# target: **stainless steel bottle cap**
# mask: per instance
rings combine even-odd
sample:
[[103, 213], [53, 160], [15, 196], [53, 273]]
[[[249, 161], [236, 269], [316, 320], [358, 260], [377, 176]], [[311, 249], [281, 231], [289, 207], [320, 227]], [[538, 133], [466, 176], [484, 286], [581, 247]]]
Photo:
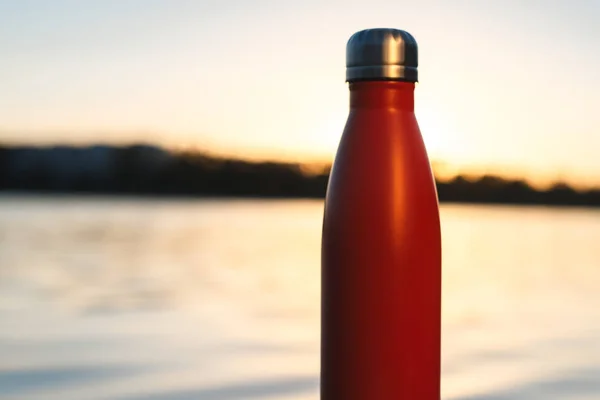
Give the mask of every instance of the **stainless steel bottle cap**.
[[407, 31], [385, 28], [361, 30], [351, 36], [347, 44], [346, 53], [346, 82], [365, 80], [392, 80], [414, 82], [418, 82], [418, 53], [416, 39]]

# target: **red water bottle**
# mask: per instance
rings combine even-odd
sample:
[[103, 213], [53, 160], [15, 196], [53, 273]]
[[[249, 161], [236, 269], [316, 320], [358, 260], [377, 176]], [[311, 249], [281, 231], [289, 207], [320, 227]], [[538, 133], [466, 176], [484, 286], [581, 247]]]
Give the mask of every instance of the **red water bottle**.
[[327, 191], [322, 240], [322, 305], [321, 400], [440, 400], [441, 239], [437, 196], [432, 172], [414, 112], [414, 88], [417, 81], [417, 45], [415, 39], [405, 31], [390, 29], [370, 29], [353, 34], [347, 45], [347, 79], [350, 91], [350, 112], [332, 170]]

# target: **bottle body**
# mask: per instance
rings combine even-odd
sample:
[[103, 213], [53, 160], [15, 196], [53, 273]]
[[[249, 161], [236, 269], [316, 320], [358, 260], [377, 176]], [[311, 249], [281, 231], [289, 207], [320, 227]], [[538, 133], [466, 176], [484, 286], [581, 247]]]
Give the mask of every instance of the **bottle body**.
[[414, 82], [373, 81], [350, 83], [351, 109], [332, 170], [327, 192], [322, 238], [322, 321], [321, 400], [439, 400], [440, 360], [441, 270], [441, 243], [437, 194], [427, 155], [414, 113]]

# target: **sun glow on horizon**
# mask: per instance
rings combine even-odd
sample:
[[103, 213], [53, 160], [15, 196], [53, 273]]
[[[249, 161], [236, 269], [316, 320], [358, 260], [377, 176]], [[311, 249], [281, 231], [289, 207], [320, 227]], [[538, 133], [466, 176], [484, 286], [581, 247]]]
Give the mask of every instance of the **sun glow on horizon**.
[[[18, 2], [0, 4], [0, 49], [4, 56], [0, 69], [0, 143], [151, 143], [166, 147], [191, 147], [210, 152], [255, 160], [266, 159], [297, 162], [332, 162], [348, 113], [348, 93], [344, 78], [345, 41], [357, 30], [377, 26], [395, 26], [412, 32], [419, 44], [419, 83], [415, 92], [416, 114], [431, 160], [444, 168], [447, 174], [485, 171], [543, 181], [561, 179], [592, 184], [600, 181], [599, 134], [600, 116], [595, 109], [600, 94], [599, 61], [595, 51], [600, 32], [593, 4], [584, 2], [550, 7], [509, 0], [501, 4], [466, 2], [447, 3], [440, 0], [416, 4], [387, 0], [378, 0], [377, 8], [357, 1], [293, 3], [268, 0], [254, 3], [234, 1], [229, 8], [216, 3], [196, 2], [183, 3], [105, 0], [92, 9], [83, 4], [58, 0], [50, 6], [40, 2], [34, 8]], [[347, 11], [343, 20], [338, 18], [341, 7]]]

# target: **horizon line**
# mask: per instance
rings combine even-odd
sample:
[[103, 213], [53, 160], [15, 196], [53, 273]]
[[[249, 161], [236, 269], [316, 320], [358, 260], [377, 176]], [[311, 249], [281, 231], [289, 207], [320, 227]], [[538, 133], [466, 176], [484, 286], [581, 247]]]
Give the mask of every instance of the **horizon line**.
[[[237, 150], [220, 149], [216, 146], [206, 146], [199, 143], [177, 144], [162, 143], [151, 140], [135, 140], [127, 139], [116, 141], [112, 140], [102, 141], [75, 140], [71, 141], [41, 140], [34, 141], [28, 140], [23, 141], [0, 139], [0, 147], [22, 147], [43, 148], [62, 147], [85, 148], [100, 146], [112, 147], [147, 146], [158, 148], [174, 153], [188, 151], [205, 155], [209, 157], [250, 162], [270, 162], [284, 164], [295, 164], [305, 167], [309, 170], [318, 170], [328, 168], [333, 164], [335, 153], [329, 158], [317, 155], [298, 155], [291, 157], [284, 155], [263, 155]], [[468, 165], [455, 162], [450, 162], [439, 158], [431, 157], [430, 164], [435, 177], [444, 181], [449, 181], [459, 176], [469, 179], [476, 179], [488, 175], [510, 180], [522, 180], [533, 186], [541, 189], [548, 188], [557, 183], [565, 183], [577, 189], [587, 189], [600, 187], [600, 180], [573, 179], [566, 174], [560, 173], [551, 175], [532, 177], [523, 172], [528, 168], [514, 165], [472, 164]]]

